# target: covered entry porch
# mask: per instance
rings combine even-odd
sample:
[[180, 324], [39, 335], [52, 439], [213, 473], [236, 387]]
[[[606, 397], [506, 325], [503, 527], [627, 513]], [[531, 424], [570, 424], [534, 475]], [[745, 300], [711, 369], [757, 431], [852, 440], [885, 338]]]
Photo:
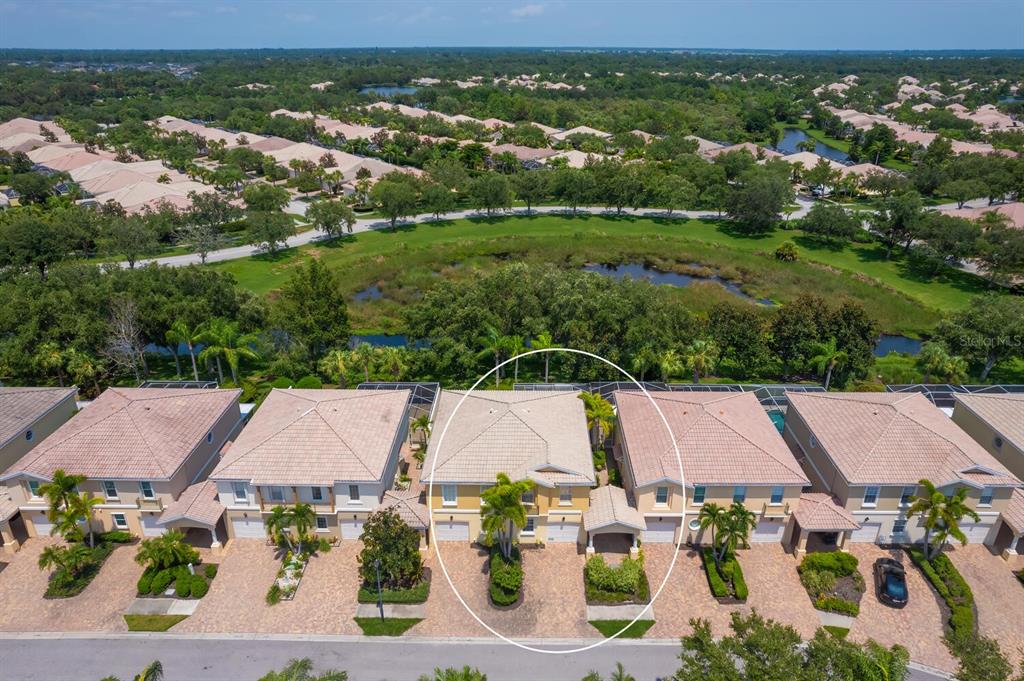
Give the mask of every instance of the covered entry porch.
[[638, 539], [645, 526], [643, 515], [629, 503], [625, 490], [614, 486], [607, 485], [590, 491], [590, 508], [583, 515], [583, 523], [587, 538], [586, 552], [588, 556], [598, 552], [615, 554], [628, 552], [632, 558], [638, 554]]
[[[168, 529], [177, 529], [185, 533], [187, 537], [198, 533], [209, 533], [210, 541], [208, 545], [215, 555], [222, 549], [222, 538], [223, 529], [218, 527], [226, 509], [219, 501], [216, 484], [211, 481], [203, 481], [192, 485], [185, 489], [176, 501], [171, 502], [155, 522], [156, 527], [164, 531]], [[202, 537], [196, 543], [202, 544]]]
[[791, 535], [783, 544], [791, 548], [798, 556], [810, 551], [822, 551], [843, 550], [852, 532], [859, 530], [861, 526], [848, 510], [841, 506], [837, 499], [828, 494], [818, 493], [808, 493], [801, 495], [797, 508], [793, 513], [794, 522], [789, 529]]
[[1000, 515], [999, 526], [993, 540], [992, 548], [1000, 553], [1005, 560], [1010, 561], [1020, 555], [1024, 555], [1024, 489], [1015, 489], [1009, 503]]
[[19, 515], [19, 508], [10, 496], [5, 493], [0, 496], [0, 550], [7, 553], [15, 553], [29, 536]]

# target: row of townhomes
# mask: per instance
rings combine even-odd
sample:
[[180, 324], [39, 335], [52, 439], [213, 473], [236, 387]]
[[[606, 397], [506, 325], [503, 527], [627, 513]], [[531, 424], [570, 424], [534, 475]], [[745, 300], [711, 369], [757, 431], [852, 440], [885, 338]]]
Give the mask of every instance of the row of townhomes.
[[[960, 524], [968, 540], [1012, 556], [1024, 549], [1024, 394], [957, 394], [953, 409], [939, 409], [922, 393], [785, 393], [786, 414], [770, 414], [753, 392], [616, 391], [608, 395], [617, 415], [612, 437], [603, 444], [621, 476], [621, 487], [594, 470], [595, 439], [578, 390], [439, 391], [429, 404], [417, 403], [408, 388], [365, 390], [273, 390], [253, 412], [239, 408], [239, 390], [167, 387], [110, 388], [89, 404], [77, 405], [75, 388], [0, 388], [0, 533], [4, 550], [15, 551], [26, 538], [51, 533], [41, 488], [58, 470], [87, 477], [81, 488], [103, 499], [93, 523], [149, 537], [175, 527], [217, 549], [227, 540], [267, 540], [264, 519], [273, 507], [309, 503], [316, 513], [315, 532], [336, 541], [358, 541], [369, 513], [390, 507], [421, 534], [423, 548], [430, 541], [480, 541], [484, 492], [501, 474], [535, 483], [523, 499], [528, 519], [518, 538], [522, 543], [574, 543], [587, 552], [615, 546], [636, 550], [641, 543], [694, 543], [704, 541], [698, 517], [703, 504], [742, 504], [757, 516], [752, 542], [779, 542], [796, 553], [820, 547], [843, 548], [847, 542], [910, 543], [924, 538], [920, 518], [907, 518], [910, 501], [926, 478], [948, 495], [966, 487], [968, 504], [981, 519]], [[428, 442], [409, 431], [412, 417], [427, 413], [434, 427]]]

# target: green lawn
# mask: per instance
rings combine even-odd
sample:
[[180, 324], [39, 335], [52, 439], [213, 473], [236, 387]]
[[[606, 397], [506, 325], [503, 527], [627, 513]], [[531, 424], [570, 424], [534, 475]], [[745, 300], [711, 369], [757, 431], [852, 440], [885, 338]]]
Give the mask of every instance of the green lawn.
[[[918, 273], [899, 255], [887, 262], [882, 246], [872, 243], [836, 247], [819, 244], [795, 231], [778, 230], [771, 234], [753, 237], [735, 233], [727, 221], [673, 220], [633, 216], [536, 216], [450, 221], [401, 227], [397, 230], [361, 233], [330, 242], [209, 265], [233, 274], [242, 286], [261, 294], [279, 288], [306, 258], [317, 257], [336, 271], [345, 290], [353, 294], [375, 283], [384, 294], [379, 300], [355, 301], [349, 307], [354, 330], [391, 333], [401, 331], [401, 309], [440, 278], [465, 279], [509, 261], [544, 262], [575, 268], [589, 262], [644, 262], [664, 270], [687, 271], [694, 262], [714, 269], [753, 296], [785, 303], [810, 290], [828, 298], [850, 297], [859, 300], [875, 315], [885, 332], [918, 335], [932, 329], [943, 311], [961, 309], [988, 285], [979, 277], [948, 268], [936, 278]], [[672, 291], [682, 303], [698, 311], [732, 295], [714, 283], [700, 283]], [[774, 248], [790, 239], [798, 245], [800, 262], [783, 264], [773, 257]]]
[[130, 632], [131, 631], [165, 632], [175, 625], [188, 617], [187, 615], [170, 615], [150, 614], [146, 615], [136, 614], [127, 614], [123, 616]]
[[[611, 637], [629, 625], [632, 620], [592, 620], [588, 623], [599, 631], [606, 638]], [[646, 633], [656, 622], [652, 620], [638, 620], [619, 635], [617, 638], [642, 638]]]
[[420, 618], [387, 618], [383, 620], [377, 617], [371, 618], [364, 618], [356, 617], [355, 620], [366, 636], [400, 636], [412, 627], [423, 620]]
[[[783, 131], [786, 128], [797, 128], [802, 130], [811, 138], [825, 145], [836, 149], [844, 153], [848, 153], [850, 148], [849, 142], [829, 137], [822, 131], [811, 127], [806, 120], [801, 120], [798, 124], [776, 123], [776, 127]], [[905, 172], [910, 170], [914, 167], [909, 163], [895, 159], [890, 159], [881, 163], [882, 167]]]
[[849, 632], [848, 628], [838, 626], [830, 625], [823, 625], [823, 628], [831, 634], [836, 638], [841, 640], [845, 639]]

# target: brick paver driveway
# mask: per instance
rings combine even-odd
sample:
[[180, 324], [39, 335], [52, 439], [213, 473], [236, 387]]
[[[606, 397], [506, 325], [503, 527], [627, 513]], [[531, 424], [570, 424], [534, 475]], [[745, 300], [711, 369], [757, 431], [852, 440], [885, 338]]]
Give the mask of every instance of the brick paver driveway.
[[991, 553], [984, 545], [975, 544], [947, 548], [948, 554], [955, 565], [970, 586], [975, 598], [980, 634], [997, 639], [1003, 652], [1015, 667], [1021, 663], [1021, 651], [1024, 647], [1024, 589], [1012, 572], [1012, 566], [1000, 557]]
[[193, 615], [174, 627], [173, 632], [313, 633], [330, 634], [361, 634], [353, 619], [357, 603], [358, 576], [356, 559], [362, 543], [344, 540], [327, 552], [311, 559], [293, 600], [268, 606], [264, 599], [280, 567], [280, 558], [273, 548], [258, 540], [233, 540], [226, 549], [223, 556], [210, 560], [221, 563], [218, 574]]
[[[922, 574], [901, 550], [889, 550], [870, 543], [848, 543], [847, 548], [859, 561], [859, 569], [865, 579], [866, 591], [860, 603], [860, 613], [851, 628], [850, 639], [859, 642], [872, 639], [886, 646], [900, 644], [908, 649], [911, 659], [947, 671], [952, 671], [958, 666], [943, 642], [944, 629], [943, 618], [937, 595]], [[906, 569], [909, 601], [905, 608], [897, 609], [886, 606], [878, 600], [873, 583], [873, 564], [879, 557], [891, 557], [901, 561]]]
[[38, 556], [46, 546], [63, 542], [53, 538], [34, 538], [28, 540], [16, 554], [4, 554], [3, 559], [9, 563], [0, 576], [0, 631], [127, 631], [122, 615], [135, 598], [136, 584], [143, 568], [134, 562], [135, 545], [120, 546], [113, 551], [89, 586], [76, 597], [64, 599], [45, 599], [43, 595], [51, 572], [39, 570], [37, 564]]
[[[486, 568], [487, 554], [483, 549], [460, 542], [443, 542], [440, 546], [448, 572], [462, 597], [484, 622], [509, 638], [531, 638], [546, 637], [559, 638], [599, 636], [598, 632], [587, 624], [582, 574], [585, 558], [573, 544], [550, 544], [543, 548], [523, 548], [524, 598], [520, 605], [510, 610], [499, 610], [490, 605], [487, 593], [488, 583]], [[491, 636], [489, 632], [477, 623], [457, 599], [439, 566], [432, 547], [425, 562], [433, 571], [431, 594], [427, 603], [426, 620], [410, 631], [410, 635], [439, 636]]]

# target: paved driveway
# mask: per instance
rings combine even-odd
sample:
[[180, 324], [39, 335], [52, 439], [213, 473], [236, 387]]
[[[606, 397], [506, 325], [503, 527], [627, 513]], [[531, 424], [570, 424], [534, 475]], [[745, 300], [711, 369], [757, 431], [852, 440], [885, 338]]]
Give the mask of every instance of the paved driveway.
[[[500, 633], [511, 638], [538, 637], [566, 638], [599, 636], [598, 632], [587, 624], [582, 576], [585, 558], [573, 544], [550, 544], [543, 548], [523, 548], [524, 598], [520, 605], [510, 610], [499, 610], [490, 605], [487, 593], [486, 552], [478, 547], [459, 542], [442, 542], [440, 546], [446, 567], [461, 596], [483, 621]], [[426, 620], [410, 631], [410, 635], [433, 636], [488, 636], [492, 635], [467, 613], [445, 578], [432, 548], [425, 562], [433, 571], [431, 594], [427, 603]]]
[[[860, 603], [860, 613], [851, 628], [849, 639], [860, 642], [872, 639], [886, 646], [900, 644], [908, 649], [911, 659], [945, 671], [952, 671], [958, 666], [943, 642], [944, 626], [938, 596], [921, 573], [901, 550], [888, 550], [872, 543], [847, 543], [847, 549], [860, 560], [858, 567], [864, 578], [867, 589]], [[910, 599], [906, 607], [902, 609], [890, 608], [879, 601], [874, 590], [872, 569], [875, 561], [881, 557], [891, 557], [902, 561], [905, 566]]]
[[360, 630], [352, 619], [356, 608], [358, 583], [357, 558], [362, 543], [350, 541], [341, 542], [330, 551], [311, 559], [293, 600], [268, 606], [264, 599], [280, 567], [280, 561], [273, 548], [258, 540], [233, 540], [219, 559], [220, 567], [209, 592], [202, 600], [192, 616], [174, 627], [173, 632], [311, 633], [332, 634], [361, 634]]
[[999, 642], [1003, 652], [1015, 667], [1020, 664], [1024, 647], [1024, 588], [1012, 573], [1011, 566], [999, 556], [992, 554], [984, 545], [973, 544], [946, 549], [950, 558], [970, 586], [975, 598], [980, 634], [994, 638]]
[[16, 554], [4, 554], [3, 559], [9, 563], [0, 575], [0, 631], [128, 631], [121, 615], [135, 598], [136, 584], [143, 568], [134, 562], [135, 545], [120, 546], [113, 551], [89, 586], [78, 596], [65, 599], [43, 599], [50, 572], [38, 570], [37, 562], [39, 555], [46, 546], [60, 543], [64, 540], [48, 538], [30, 538]]

